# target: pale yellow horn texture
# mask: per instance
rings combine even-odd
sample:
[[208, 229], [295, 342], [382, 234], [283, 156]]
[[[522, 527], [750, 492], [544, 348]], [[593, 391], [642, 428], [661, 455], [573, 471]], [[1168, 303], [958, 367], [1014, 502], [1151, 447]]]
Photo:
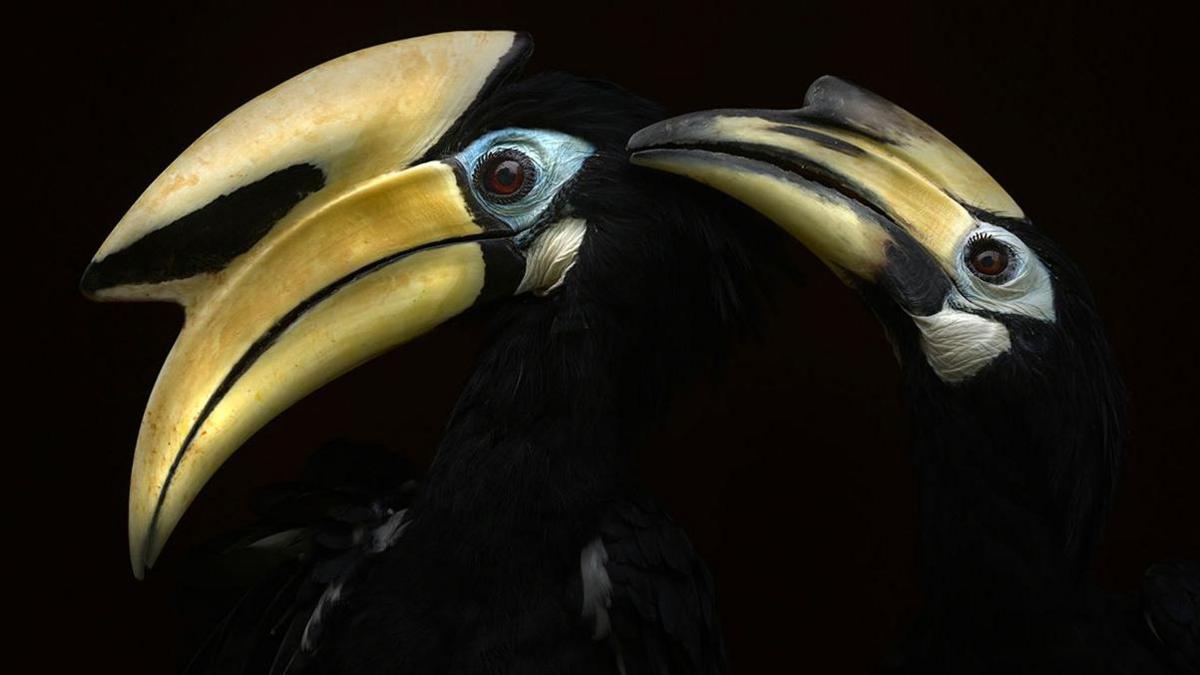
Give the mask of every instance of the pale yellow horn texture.
[[467, 109], [521, 63], [530, 46], [525, 38], [510, 32], [464, 32], [428, 36], [382, 45], [341, 57], [294, 77], [236, 110], [199, 138], [140, 197], [103, 244], [83, 280], [84, 291], [100, 299], [177, 301], [186, 307], [186, 322], [157, 379], [139, 432], [131, 481], [129, 518], [131, 561], [136, 576], [152, 565], [179, 519], [212, 474], [256, 430], [303, 396], [341, 374], [472, 306], [484, 293], [487, 253], [517, 255], [503, 232], [475, 222], [452, 164], [424, 158]]
[[[494, 78], [529, 50], [527, 39], [508, 31], [446, 33], [388, 43], [354, 52], [315, 67], [271, 89], [232, 112], [199, 137], [150, 184], [102, 244], [94, 259], [98, 262], [232, 192], [293, 166], [313, 165], [324, 174], [324, 190], [308, 198], [309, 203], [341, 194], [339, 189], [412, 164], [433, 146]], [[117, 287], [98, 290], [99, 299], [138, 299], [167, 289], [128, 289]]]
[[888, 262], [890, 245], [898, 235], [917, 240], [950, 275], [955, 272], [956, 254], [965, 236], [977, 226], [976, 212], [1020, 219], [1024, 213], [1002, 187], [972, 158], [931, 127], [893, 103], [837, 78], [823, 77], [809, 87], [804, 107], [793, 110], [724, 109], [692, 113], [657, 123], [634, 134], [629, 143], [633, 163], [683, 175], [720, 190], [753, 207], [784, 228], [844, 278], [872, 279]]

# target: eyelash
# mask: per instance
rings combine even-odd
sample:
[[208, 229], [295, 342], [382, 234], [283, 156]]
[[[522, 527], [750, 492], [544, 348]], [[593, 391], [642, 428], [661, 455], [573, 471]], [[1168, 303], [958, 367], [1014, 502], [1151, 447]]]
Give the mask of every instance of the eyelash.
[[1019, 263], [1021, 260], [1021, 254], [1015, 247], [987, 232], [976, 232], [969, 236], [963, 248], [965, 258], [974, 246], [980, 242], [994, 242], [996, 246], [1004, 248], [1008, 253], [1011, 260]]
[[477, 161], [472, 173], [472, 182], [482, 190], [484, 176], [482, 174], [492, 161], [498, 158], [512, 158], [520, 164], [524, 173], [525, 187], [518, 193], [506, 197], [488, 196], [488, 200], [495, 205], [502, 206], [518, 202], [528, 195], [534, 188], [540, 174], [532, 161], [525, 153], [510, 148], [498, 147], [489, 150], [481, 157]]
[[[975, 232], [970, 235], [963, 246], [963, 262], [969, 268], [971, 264], [971, 253], [980, 242], [989, 242], [997, 247], [1002, 248], [1006, 251], [1009, 259], [1009, 265], [1003, 274], [993, 279], [983, 279], [989, 283], [1000, 284], [1006, 283], [1016, 277], [1023, 268], [1023, 258], [1017, 248], [998, 238], [989, 232]], [[972, 274], [978, 278], [983, 278], [976, 275]]]

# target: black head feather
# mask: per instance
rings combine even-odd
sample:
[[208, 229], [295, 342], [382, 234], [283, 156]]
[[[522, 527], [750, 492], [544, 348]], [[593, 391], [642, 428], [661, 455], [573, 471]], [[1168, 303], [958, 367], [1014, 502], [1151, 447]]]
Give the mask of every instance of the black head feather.
[[918, 332], [909, 316], [879, 288], [864, 290], [870, 306], [882, 316], [904, 366], [904, 393], [912, 412], [914, 448], [921, 489], [927, 587], [962, 594], [980, 609], [1002, 606], [1026, 609], [1057, 603], [1078, 587], [1106, 516], [1118, 473], [1124, 435], [1125, 399], [1122, 383], [1085, 275], [1046, 234], [1026, 221], [986, 215], [984, 219], [1017, 234], [1049, 271], [1054, 294], [1056, 321], [1048, 322], [1011, 314], [972, 311], [1006, 325], [1012, 347], [967, 381], [944, 383], [926, 363]]
[[[781, 266], [777, 229], [740, 204], [686, 180], [630, 165], [624, 148], [632, 133], [665, 115], [659, 107], [610, 83], [551, 72], [503, 87], [466, 117], [444, 148], [449, 155], [486, 132], [513, 126], [570, 133], [593, 144], [597, 151], [559, 195], [547, 220], [566, 213], [587, 221], [587, 233], [564, 284], [545, 297], [525, 295], [499, 309], [490, 341], [458, 404], [430, 482], [436, 484], [439, 473], [477, 475], [488, 467], [514, 477], [534, 463], [542, 470], [561, 471], [562, 499], [589, 499], [623, 481], [628, 450], [661, 410], [673, 387], [709, 367], [731, 339], [757, 323], [767, 289]], [[456, 477], [438, 502], [466, 505], [477, 497]], [[519, 480], [505, 487], [507, 503], [547, 503], [543, 494], [521, 501]]]

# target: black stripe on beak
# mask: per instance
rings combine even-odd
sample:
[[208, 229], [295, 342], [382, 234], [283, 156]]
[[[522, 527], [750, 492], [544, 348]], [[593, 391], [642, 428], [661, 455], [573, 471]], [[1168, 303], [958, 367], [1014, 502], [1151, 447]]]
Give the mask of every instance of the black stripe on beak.
[[81, 281], [80, 288], [86, 294], [117, 286], [157, 283], [191, 277], [202, 273], [218, 271], [259, 241], [301, 201], [324, 186], [326, 178], [322, 170], [312, 164], [297, 164], [275, 172], [261, 179], [215, 199], [204, 206], [148, 234], [126, 247], [90, 264]]

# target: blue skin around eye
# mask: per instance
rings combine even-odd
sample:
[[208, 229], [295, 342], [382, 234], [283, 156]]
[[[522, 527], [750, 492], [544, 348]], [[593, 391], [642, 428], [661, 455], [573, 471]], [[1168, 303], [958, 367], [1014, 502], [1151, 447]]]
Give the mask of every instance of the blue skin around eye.
[[478, 164], [492, 151], [504, 149], [516, 150], [527, 156], [535, 167], [534, 187], [518, 201], [507, 204], [492, 204], [471, 179], [470, 188], [477, 202], [517, 232], [524, 232], [536, 224], [557, 193], [580, 169], [586, 160], [596, 152], [590, 143], [576, 137], [554, 131], [533, 129], [509, 128], [486, 133], [454, 157], [463, 166], [468, 176], [473, 178]]

